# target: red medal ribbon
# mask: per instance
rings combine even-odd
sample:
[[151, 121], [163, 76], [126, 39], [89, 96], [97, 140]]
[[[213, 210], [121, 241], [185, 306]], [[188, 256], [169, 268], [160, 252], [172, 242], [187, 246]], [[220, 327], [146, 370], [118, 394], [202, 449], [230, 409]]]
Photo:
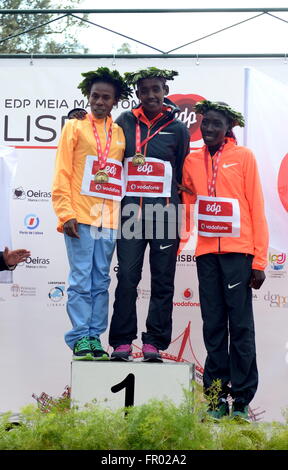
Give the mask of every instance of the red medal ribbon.
[[212, 180], [209, 180], [208, 173], [208, 149], [206, 145], [205, 150], [205, 164], [207, 176], [207, 180], [208, 194], [209, 197], [213, 197], [215, 194], [216, 183], [220, 159], [225, 143], [226, 142], [224, 142], [213, 158], [213, 169]]
[[92, 114], [88, 114], [89, 119], [92, 126], [97, 146], [98, 159], [100, 167], [100, 170], [103, 170], [106, 166], [106, 164], [111, 145], [112, 139], [112, 122], [109, 129], [105, 148], [103, 153], [100, 140], [95, 123], [92, 118]]
[[172, 122], [175, 120], [173, 119], [164, 124], [158, 129], [150, 136], [146, 137], [141, 143], [141, 135], [139, 119], [136, 124], [136, 136], [135, 141], [136, 153], [141, 153], [141, 148], [156, 135], [162, 130], [166, 127]]

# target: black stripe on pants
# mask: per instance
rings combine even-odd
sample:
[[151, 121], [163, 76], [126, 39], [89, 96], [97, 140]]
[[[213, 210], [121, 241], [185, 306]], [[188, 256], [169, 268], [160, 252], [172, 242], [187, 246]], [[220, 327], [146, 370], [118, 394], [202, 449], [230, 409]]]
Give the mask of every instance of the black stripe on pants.
[[199, 290], [201, 310], [203, 322], [203, 333], [207, 354], [204, 371], [204, 391], [208, 389], [216, 379], [221, 379], [224, 396], [227, 391], [227, 385], [231, 382], [231, 397], [243, 400], [247, 404], [252, 400], [256, 392], [258, 383], [258, 374], [256, 360], [255, 335], [252, 302], [252, 291], [249, 285], [251, 274], [251, 268], [253, 256], [240, 253], [228, 253], [226, 254], [209, 254], [198, 256], [196, 260], [199, 283]]

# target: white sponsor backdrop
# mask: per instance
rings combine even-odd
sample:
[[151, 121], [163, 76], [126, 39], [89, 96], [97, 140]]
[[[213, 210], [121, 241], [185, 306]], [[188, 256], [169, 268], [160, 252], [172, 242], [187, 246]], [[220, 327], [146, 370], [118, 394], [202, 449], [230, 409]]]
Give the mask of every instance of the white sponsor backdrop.
[[[51, 207], [51, 185], [57, 141], [68, 110], [85, 105], [77, 86], [81, 79], [80, 73], [102, 66], [113, 67], [111, 59], [51, 60], [27, 60], [1, 59], [0, 64], [1, 69], [0, 128], [0, 144], [17, 147], [18, 165], [11, 195], [11, 228], [13, 248], [24, 247], [32, 251], [31, 258], [14, 272], [13, 284], [0, 284], [0, 372], [2, 385], [0, 391], [0, 411], [18, 411], [23, 405], [33, 402], [32, 393], [38, 395], [43, 391], [54, 396], [60, 396], [70, 381], [71, 352], [64, 343], [63, 334], [71, 327], [65, 309], [67, 282], [67, 259], [62, 235], [56, 231], [56, 218]], [[287, 242], [285, 247], [274, 245], [269, 251], [269, 264], [267, 270], [267, 280], [260, 291], [254, 291], [256, 333], [260, 382], [257, 394], [251, 405], [256, 417], [269, 421], [282, 419], [281, 409], [288, 406], [288, 323]], [[248, 60], [232, 59], [202, 59], [198, 66], [194, 59], [133, 59], [117, 61], [115, 68], [122, 72], [155, 65], [178, 70], [180, 75], [170, 84], [170, 92], [182, 107], [180, 118], [189, 126], [193, 139], [199, 140], [199, 124], [189, 106], [197, 96], [224, 101], [244, 112], [245, 81], [243, 68], [251, 66], [278, 82], [286, 89], [288, 82], [288, 66], [283, 59]], [[195, 261], [193, 257], [193, 239], [179, 255], [175, 287], [173, 341], [168, 350], [168, 358], [194, 362], [200, 369], [205, 360]], [[150, 280], [146, 255], [143, 277], [138, 290], [139, 333], [144, 327], [150, 291]], [[267, 114], [262, 115], [263, 132], [270, 133], [271, 125], [277, 121], [283, 135], [287, 135], [287, 112], [281, 119], [273, 107], [268, 108]], [[116, 282], [117, 260], [115, 255], [111, 267], [111, 308]], [[273, 211], [282, 211], [282, 227], [288, 228], [287, 211], [279, 200]], [[261, 171], [270, 172], [265, 156], [259, 153], [257, 157]], [[125, 101], [113, 113], [115, 118], [123, 110], [131, 108], [131, 102]], [[247, 122], [251, 133], [258, 118], [257, 114]], [[265, 178], [264, 192], [270, 190], [269, 178]], [[268, 91], [264, 89], [262, 98], [269, 104]], [[238, 142], [243, 143], [243, 134], [237, 130]], [[270, 138], [276, 149], [277, 141], [271, 133]], [[139, 338], [135, 343], [135, 349], [142, 347]], [[102, 342], [107, 346], [107, 333]], [[198, 140], [193, 146], [202, 145]], [[268, 222], [273, 225], [273, 218]]]

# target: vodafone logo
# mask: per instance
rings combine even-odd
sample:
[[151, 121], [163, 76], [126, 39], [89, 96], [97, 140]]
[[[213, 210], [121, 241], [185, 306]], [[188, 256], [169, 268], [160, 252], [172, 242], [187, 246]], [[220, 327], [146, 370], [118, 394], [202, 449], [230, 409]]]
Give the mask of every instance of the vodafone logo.
[[180, 112], [177, 117], [181, 121], [186, 125], [190, 133], [190, 141], [192, 142], [197, 141], [202, 139], [200, 128], [202, 118], [200, 115], [196, 115], [195, 110], [195, 105], [197, 102], [205, 99], [204, 97], [199, 95], [193, 94], [175, 94], [167, 97], [172, 101], [180, 108]]
[[281, 163], [278, 176], [278, 193], [282, 204], [285, 210], [288, 212], [288, 152], [284, 157]]
[[182, 296], [184, 300], [188, 300], [192, 298], [193, 296], [193, 291], [189, 288], [187, 288], [182, 294]]

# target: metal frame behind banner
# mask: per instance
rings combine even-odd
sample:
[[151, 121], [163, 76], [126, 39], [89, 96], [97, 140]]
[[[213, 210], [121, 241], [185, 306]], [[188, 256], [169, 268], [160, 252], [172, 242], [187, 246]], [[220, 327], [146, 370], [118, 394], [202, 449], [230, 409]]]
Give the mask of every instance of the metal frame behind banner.
[[[154, 54], [33, 54], [33, 58], [73, 58], [77, 59], [82, 58], [115, 58], [119, 59], [123, 58], [127, 59], [144, 58], [232, 58], [286, 58], [286, 53], [277, 53], [249, 54], [245, 53], [235, 54], [175, 54], [175, 51], [187, 46], [223, 32], [247, 22], [262, 17], [269, 17], [288, 24], [288, 20], [276, 14], [288, 13], [288, 8], [267, 8], [223, 8], [191, 9], [187, 8], [163, 9], [64, 9], [51, 9], [47, 10], [39, 9], [0, 9], [0, 16], [11, 15], [41, 15], [44, 17], [48, 15], [59, 15], [59, 17], [53, 18], [38, 25], [34, 25], [22, 31], [18, 31], [11, 35], [0, 39], [0, 44], [11, 39], [21, 35], [28, 34], [38, 28], [66, 17], [76, 19], [89, 25], [103, 29], [111, 33], [145, 46], [158, 52]], [[217, 30], [210, 32], [199, 38], [193, 40], [168, 51], [163, 51], [153, 46], [131, 37], [98, 24], [88, 19], [88, 15], [93, 14], [113, 14], [117, 15], [122, 14], [150, 14], [170, 14], [185, 13], [189, 14], [198, 13], [204, 14], [209, 13], [215, 14], [236, 13], [250, 13], [254, 15], [246, 18], [240, 21]], [[26, 54], [0, 54], [0, 58], [17, 58], [22, 59], [31, 56], [31, 52]], [[79, 14], [85, 15], [82, 18]]]

